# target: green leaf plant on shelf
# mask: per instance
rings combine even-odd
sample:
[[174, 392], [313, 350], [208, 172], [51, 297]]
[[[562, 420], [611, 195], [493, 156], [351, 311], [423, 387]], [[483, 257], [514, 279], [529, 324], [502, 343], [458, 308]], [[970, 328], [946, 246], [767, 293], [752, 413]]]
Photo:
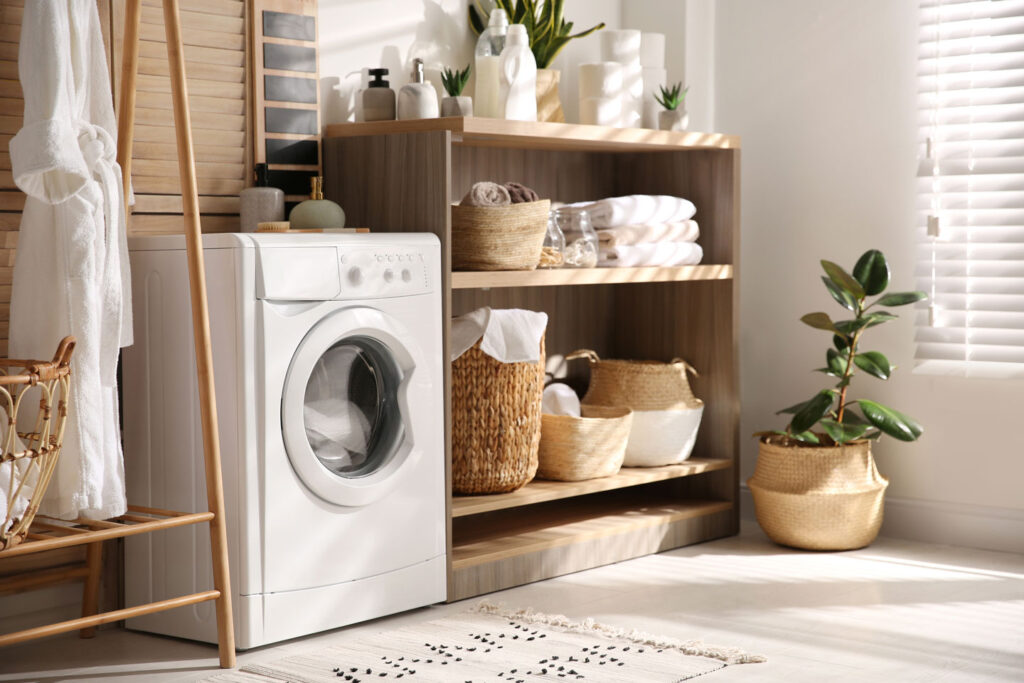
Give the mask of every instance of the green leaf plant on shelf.
[[823, 389], [809, 399], [778, 412], [792, 416], [785, 430], [759, 432], [760, 448], [756, 472], [749, 481], [759, 522], [770, 538], [783, 545], [816, 550], [851, 549], [868, 545], [876, 536], [881, 523], [884, 492], [889, 481], [878, 473], [871, 452], [871, 443], [883, 434], [908, 443], [918, 440], [924, 429], [910, 416], [873, 400], [851, 397], [851, 382], [857, 371], [886, 382], [896, 369], [882, 352], [862, 349], [871, 329], [899, 317], [887, 309], [909, 305], [926, 299], [925, 292], [888, 292], [890, 268], [882, 252], [870, 249], [859, 258], [851, 274], [832, 261], [820, 261], [825, 273], [821, 278], [829, 294], [847, 313], [847, 319], [835, 320], [825, 312], [808, 313], [800, 319], [806, 325], [831, 334], [831, 347], [825, 352], [825, 366], [817, 370], [836, 381], [833, 387]]

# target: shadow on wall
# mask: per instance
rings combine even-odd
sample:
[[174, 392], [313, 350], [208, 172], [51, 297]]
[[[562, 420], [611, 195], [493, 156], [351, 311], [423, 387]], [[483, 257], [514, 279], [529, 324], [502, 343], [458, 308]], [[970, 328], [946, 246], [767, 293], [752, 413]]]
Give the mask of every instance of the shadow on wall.
[[[426, 77], [433, 84], [439, 95], [444, 96], [440, 76], [443, 67], [462, 67], [471, 62], [474, 42], [470, 30], [463, 19], [464, 9], [462, 3], [453, 4], [450, 10], [434, 0], [422, 0], [422, 16], [403, 20], [401, 13], [389, 18], [388, 26], [359, 25], [331, 26], [325, 25], [320, 27], [321, 94], [324, 124], [356, 120], [359, 91], [366, 86], [361, 69], [380, 66], [388, 69], [390, 85], [396, 91], [408, 82], [413, 59], [420, 58], [424, 61]], [[357, 0], [332, 3], [331, 8], [360, 18], [380, 14], [379, 3]], [[345, 73], [338, 73], [340, 65]]]

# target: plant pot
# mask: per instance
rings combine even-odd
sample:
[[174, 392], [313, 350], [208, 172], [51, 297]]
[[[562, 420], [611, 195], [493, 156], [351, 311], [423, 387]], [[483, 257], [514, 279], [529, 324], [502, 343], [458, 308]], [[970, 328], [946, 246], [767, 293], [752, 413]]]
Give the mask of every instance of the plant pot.
[[537, 120], [543, 122], [566, 122], [560, 99], [559, 93], [560, 71], [553, 69], [536, 69]]
[[683, 110], [664, 110], [658, 113], [658, 117], [659, 129], [667, 131], [685, 131], [688, 126], [688, 114]]
[[441, 106], [441, 117], [469, 117], [473, 116], [473, 109], [472, 98], [468, 96], [448, 96], [442, 99]]
[[781, 545], [810, 550], [850, 550], [867, 546], [876, 538], [883, 519], [884, 494], [889, 481], [879, 474], [871, 453], [871, 441], [863, 440], [842, 446], [824, 447], [790, 446], [773, 436], [761, 439], [755, 474], [747, 482], [753, 496], [757, 520], [769, 538]]

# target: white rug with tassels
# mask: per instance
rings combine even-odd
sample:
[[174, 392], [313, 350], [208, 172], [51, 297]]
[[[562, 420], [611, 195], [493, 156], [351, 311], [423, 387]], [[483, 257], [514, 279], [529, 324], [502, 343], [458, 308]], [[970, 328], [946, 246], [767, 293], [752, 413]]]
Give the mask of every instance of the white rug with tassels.
[[527, 683], [534, 681], [577, 681], [591, 683], [674, 683], [702, 676], [732, 665], [766, 661], [737, 649], [709, 646], [697, 641], [682, 642], [586, 621], [576, 623], [562, 616], [537, 613], [530, 610], [508, 611], [484, 602], [474, 611], [379, 634], [355, 636], [345, 643], [304, 654], [294, 655], [269, 664], [254, 664], [207, 679], [219, 683], [319, 683], [336, 682], [353, 683], [490, 682]]

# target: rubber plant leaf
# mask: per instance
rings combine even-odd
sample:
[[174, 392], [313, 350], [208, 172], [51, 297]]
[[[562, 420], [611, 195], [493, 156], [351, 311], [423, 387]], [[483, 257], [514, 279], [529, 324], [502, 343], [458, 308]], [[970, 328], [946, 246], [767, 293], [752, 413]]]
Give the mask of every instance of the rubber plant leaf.
[[863, 319], [866, 322], [864, 326], [870, 328], [898, 318], [898, 316], [886, 311], [878, 311], [867, 314]]
[[[827, 361], [827, 366], [831, 374], [841, 378], [847, 369], [848, 358], [848, 354], [844, 353], [842, 354], [834, 349], [830, 348], [826, 351]], [[855, 364], [858, 356], [854, 356]]]
[[850, 343], [848, 337], [843, 336], [838, 334], [833, 334], [833, 344], [837, 350], [844, 350], [849, 347]]
[[800, 320], [805, 324], [811, 327], [836, 333], [841, 333], [836, 327], [829, 316], [823, 312], [816, 312], [803, 315]]
[[869, 427], [865, 425], [842, 423], [837, 422], [830, 418], [821, 419], [821, 424], [826, 433], [838, 444], [843, 444], [861, 438], [867, 431]]
[[866, 294], [874, 296], [881, 293], [888, 287], [890, 272], [885, 256], [879, 250], [869, 250], [862, 255], [854, 267], [853, 275], [862, 286]]
[[821, 443], [819, 437], [811, 431], [807, 431], [788, 435], [792, 438], [798, 441], [817, 445]]
[[823, 390], [807, 402], [801, 410], [794, 415], [790, 424], [790, 431], [794, 433], [801, 433], [809, 430], [824, 417], [831, 407], [834, 400], [832, 390]]
[[882, 432], [899, 440], [911, 442], [919, 438], [923, 432], [923, 427], [912, 418], [893, 409], [873, 401], [859, 398], [858, 402], [867, 420]]
[[837, 285], [849, 293], [857, 299], [863, 299], [865, 295], [865, 291], [861, 284], [841, 267], [833, 262], [825, 260], [821, 260], [821, 265], [831, 280]]
[[921, 291], [913, 291], [909, 292], [889, 293], [880, 298], [876, 303], [877, 305], [889, 307], [908, 305], [923, 300], [927, 298], [927, 294]]
[[889, 361], [882, 353], [875, 351], [867, 351], [865, 352], [858, 352], [854, 357], [854, 363], [862, 370], [866, 373], [882, 380], [887, 380], [891, 375], [892, 369]]
[[836, 301], [838, 303], [851, 311], [857, 311], [857, 300], [848, 292], [837, 285], [828, 277], [823, 276], [821, 278], [829, 292]]

